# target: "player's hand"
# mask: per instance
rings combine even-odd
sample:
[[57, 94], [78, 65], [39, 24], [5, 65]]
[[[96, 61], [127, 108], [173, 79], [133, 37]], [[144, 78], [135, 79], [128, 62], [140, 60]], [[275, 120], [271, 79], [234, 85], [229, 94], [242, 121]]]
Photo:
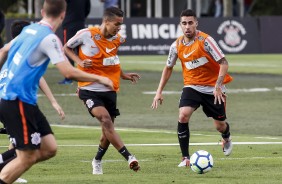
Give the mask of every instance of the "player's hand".
[[60, 105], [56, 102], [55, 102], [53, 103], [52, 104], [53, 108], [57, 111], [62, 120], [66, 119], [65, 118], [65, 114], [63, 110]]
[[157, 109], [158, 107], [158, 102], [161, 106], [162, 105], [163, 99], [163, 98], [162, 94], [156, 94], [153, 100], [153, 102], [151, 106], [152, 109]]
[[101, 76], [99, 76], [98, 81], [99, 83], [103, 84], [108, 87], [112, 90], [114, 90], [112, 79], [111, 81], [109, 78]]
[[137, 83], [137, 81], [141, 78], [139, 74], [135, 73], [125, 73], [120, 77], [125, 80], [130, 80], [133, 84]]
[[88, 68], [92, 66], [92, 60], [88, 59], [84, 59], [86, 60], [82, 60], [82, 61], [78, 63], [81, 67], [86, 68]]
[[220, 104], [225, 102], [226, 95], [223, 93], [222, 94], [221, 88], [215, 88], [213, 92], [214, 96], [214, 104], [218, 104], [216, 103]]

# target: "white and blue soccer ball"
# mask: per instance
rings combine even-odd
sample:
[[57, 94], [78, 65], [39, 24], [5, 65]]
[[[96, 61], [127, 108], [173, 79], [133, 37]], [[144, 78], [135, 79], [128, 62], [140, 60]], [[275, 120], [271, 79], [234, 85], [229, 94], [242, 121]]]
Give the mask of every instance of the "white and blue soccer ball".
[[196, 151], [190, 158], [190, 166], [192, 170], [193, 171], [199, 174], [203, 174], [211, 170], [214, 164], [212, 155], [208, 152], [203, 150], [198, 150], [200, 151]]

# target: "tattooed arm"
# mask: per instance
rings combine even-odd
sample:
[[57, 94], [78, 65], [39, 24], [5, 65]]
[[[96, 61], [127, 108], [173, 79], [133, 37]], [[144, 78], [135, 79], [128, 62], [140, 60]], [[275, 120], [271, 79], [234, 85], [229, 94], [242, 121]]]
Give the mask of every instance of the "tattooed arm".
[[218, 102], [220, 104], [225, 101], [224, 96], [226, 95], [222, 93], [221, 89], [222, 83], [223, 85], [224, 78], [227, 73], [228, 69], [228, 63], [224, 56], [223, 58], [218, 61], [219, 65], [220, 63], [220, 68], [217, 81], [216, 80], [215, 88], [213, 93], [215, 97], [215, 99], [214, 103], [216, 104]]

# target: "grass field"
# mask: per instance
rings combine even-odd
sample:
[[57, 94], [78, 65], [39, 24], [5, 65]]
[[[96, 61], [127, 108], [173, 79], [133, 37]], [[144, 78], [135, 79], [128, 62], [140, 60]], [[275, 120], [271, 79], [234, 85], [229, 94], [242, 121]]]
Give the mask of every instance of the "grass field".
[[[55, 68], [51, 67], [46, 74], [46, 79], [57, 99], [65, 111], [67, 117], [64, 121], [60, 120], [45, 97], [40, 95], [38, 104], [46, 115], [53, 127], [59, 146], [58, 156], [48, 161], [38, 164], [22, 176], [31, 183], [56, 183], [60, 184], [79, 183], [83, 184], [102, 183], [206, 183], [210, 184], [227, 183], [265, 183], [269, 184], [276, 183], [281, 183], [282, 159], [282, 114], [282, 55], [228, 55], [231, 74], [235, 80], [228, 86], [229, 90], [227, 102], [227, 114], [235, 144], [233, 154], [229, 157], [224, 157], [218, 142], [220, 135], [215, 131], [211, 120], [205, 117], [200, 108], [195, 112], [190, 122], [191, 142], [190, 153], [202, 149], [209, 151], [213, 156], [215, 164], [211, 172], [201, 175], [193, 173], [190, 169], [177, 167], [181, 157], [176, 134], [176, 126], [178, 115], [178, 101], [182, 87], [182, 81], [179, 63], [175, 68], [175, 72], [164, 90], [174, 93], [164, 95], [165, 99], [164, 103], [158, 110], [151, 110], [150, 106], [154, 97], [153, 93], [157, 88], [166, 56], [124, 56], [120, 58], [124, 72], [139, 72], [142, 78], [136, 85], [132, 85], [127, 81], [122, 81], [121, 89], [118, 95], [118, 104], [121, 114], [116, 120], [115, 124], [123, 140], [131, 152], [135, 154], [140, 161], [142, 171], [135, 173], [129, 170], [127, 164], [114, 148], [110, 147], [104, 159], [104, 176], [92, 176], [91, 160], [96, 152], [100, 133], [99, 123], [89, 115], [82, 103], [75, 95], [76, 85], [62, 86], [56, 83], [63, 78]], [[0, 144], [4, 150], [7, 143], [5, 136], [1, 137]], [[61, 125], [68, 125], [71, 127], [65, 127]]]

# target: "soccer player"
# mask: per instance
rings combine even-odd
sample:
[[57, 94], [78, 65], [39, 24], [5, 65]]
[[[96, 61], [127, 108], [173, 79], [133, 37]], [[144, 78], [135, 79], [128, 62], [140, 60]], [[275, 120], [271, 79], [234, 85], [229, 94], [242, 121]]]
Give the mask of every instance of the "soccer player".
[[2, 170], [0, 174], [0, 184], [12, 183], [36, 163], [46, 160], [55, 156], [57, 149], [56, 141], [51, 128], [46, 118], [37, 106], [37, 93], [39, 81], [47, 69], [50, 60], [57, 67], [61, 74], [68, 78], [81, 81], [90, 82], [97, 82], [112, 89], [113, 87], [112, 81], [109, 78], [84, 72], [73, 67], [69, 62], [63, 52], [61, 41], [54, 33], [61, 24], [65, 16], [66, 4], [65, 0], [45, 0], [43, 5], [42, 14], [43, 19], [39, 22], [25, 27], [18, 37], [7, 44], [4, 48], [0, 50], [0, 63], [8, 51], [8, 57], [1, 70], [0, 77], [0, 96], [1, 100], [0, 105], [0, 118], [6, 128], [12, 142], [15, 145], [17, 157], [7, 164]]
[[[39, 86], [40, 88], [47, 97], [48, 99], [51, 103], [54, 108], [58, 113], [62, 120], [63, 119], [65, 118], [65, 114], [63, 110], [54, 97], [48, 85], [43, 77], [42, 76], [39, 82]], [[11, 143], [9, 147], [10, 148], [9, 150], [1, 154], [0, 155], [0, 172], [4, 166], [9, 162], [16, 157], [16, 151], [13, 145]], [[14, 38], [19, 35], [23, 28], [26, 26], [30, 25], [30, 23], [26, 21], [20, 20], [18, 21], [14, 21], [11, 26], [11, 34], [12, 38]], [[19, 178], [14, 182], [17, 183], [27, 183], [27, 181], [25, 179]], [[1, 128], [0, 131], [1, 134], [5, 134], [7, 133], [5, 128]]]
[[188, 9], [183, 11], [180, 16], [180, 23], [183, 33], [171, 46], [166, 65], [163, 70], [159, 85], [151, 107], [155, 110], [158, 106], [158, 103], [162, 104], [163, 100], [162, 92], [172, 73], [174, 65], [175, 65], [178, 58], [181, 62], [184, 85], [179, 103], [179, 115], [177, 133], [181, 151], [183, 157], [182, 162], [177, 166], [182, 167], [189, 166], [189, 141], [190, 135], [188, 123], [194, 111], [201, 106], [207, 117], [213, 117], [215, 128], [221, 133], [223, 146], [223, 151], [226, 156], [230, 155], [232, 150], [232, 144], [230, 136], [230, 127], [226, 120], [226, 110], [225, 112], [226, 96], [225, 94], [226, 90], [225, 84], [226, 84], [232, 81], [231, 76], [227, 74], [228, 68], [228, 63], [223, 53], [213, 38], [209, 35], [199, 30], [197, 30], [198, 22], [194, 11]]
[[[87, 28], [80, 31], [65, 44], [64, 48], [67, 56], [77, 63], [78, 70], [79, 69], [86, 72], [108, 77], [113, 81], [114, 86], [114, 90], [108, 88], [95, 82], [78, 82], [78, 92], [79, 98], [83, 101], [91, 116], [96, 117], [100, 123], [102, 128], [102, 133], [99, 146], [98, 151], [92, 162], [93, 170], [93, 174], [103, 174], [101, 161], [110, 144], [114, 146], [124, 158], [128, 161], [130, 169], [138, 172], [139, 168], [137, 159], [129, 152], [114, 128], [114, 121], [116, 116], [120, 115], [119, 111], [116, 107], [117, 94], [115, 93], [119, 90], [120, 78], [136, 83], [140, 76], [135, 73], [125, 73], [121, 70], [119, 58], [117, 54], [118, 48], [125, 40], [118, 33], [123, 23], [123, 11], [115, 7], [109, 7], [104, 12], [102, 24], [98, 27]], [[77, 47], [79, 48], [79, 55], [76, 55], [73, 49]]]

